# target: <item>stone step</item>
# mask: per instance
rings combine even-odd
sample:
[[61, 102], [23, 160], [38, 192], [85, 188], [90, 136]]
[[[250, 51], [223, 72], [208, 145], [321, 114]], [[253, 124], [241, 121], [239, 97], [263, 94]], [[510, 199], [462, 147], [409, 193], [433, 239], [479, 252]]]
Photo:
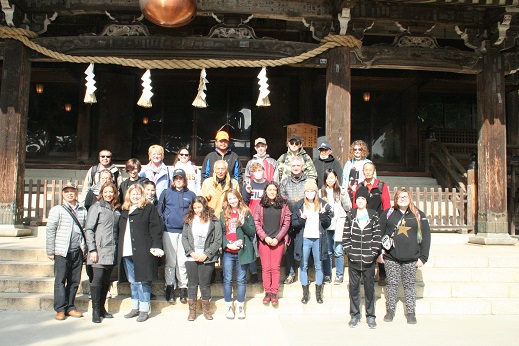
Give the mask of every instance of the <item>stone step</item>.
[[[476, 282], [470, 283], [448, 282], [431, 282], [425, 283], [417, 283], [417, 298], [425, 297], [436, 298], [444, 297], [449, 298], [519, 298], [519, 283], [484, 283]], [[54, 285], [53, 277], [37, 277], [31, 278], [7, 276], [0, 276], [0, 292], [13, 293], [39, 293], [52, 294]], [[326, 284], [323, 289], [325, 296], [349, 298], [348, 281], [346, 280], [342, 285]], [[290, 285], [280, 285], [279, 297], [299, 297], [301, 293], [301, 287], [298, 281]], [[265, 295], [261, 283], [247, 284], [247, 298], [261, 298]], [[130, 295], [130, 284], [114, 282], [111, 289], [112, 295]], [[157, 281], [152, 283], [152, 292], [159, 297], [165, 297], [164, 281]], [[219, 282], [212, 285], [212, 293], [214, 297], [223, 297], [223, 284]], [[79, 289], [80, 294], [87, 294], [90, 290], [88, 280], [83, 280]], [[385, 295], [385, 287], [375, 286], [375, 296], [379, 298]], [[402, 286], [400, 284], [398, 296], [404, 297]], [[364, 296], [363, 286], [361, 284], [361, 295]]]
[[[466, 298], [424, 298], [417, 299], [416, 306], [417, 315], [464, 315], [468, 314], [485, 315], [519, 315], [519, 298], [510, 299]], [[300, 315], [339, 314], [349, 315], [349, 300], [345, 298], [329, 297], [324, 295], [324, 304], [317, 304], [312, 289], [309, 303], [305, 305], [300, 302], [300, 297], [281, 298], [279, 307], [277, 309], [270, 306], [264, 306], [259, 298], [246, 299], [246, 309], [248, 316], [256, 312], [263, 313], [269, 309], [274, 313], [278, 310], [290, 311], [291, 313]], [[5, 293], [0, 293], [0, 310], [53, 310], [53, 296], [49, 294]], [[131, 309], [131, 297], [121, 295], [107, 300], [107, 308], [109, 312], [114, 313], [116, 318], [122, 318], [122, 315]], [[165, 313], [169, 311], [184, 311], [187, 316], [188, 310], [187, 304], [171, 304], [160, 298], [151, 302], [152, 313]], [[213, 298], [211, 304], [211, 308], [216, 318], [224, 318], [225, 304], [223, 298]], [[76, 298], [76, 306], [82, 312], [91, 311], [91, 305], [87, 296], [81, 295]], [[376, 313], [380, 320], [385, 313], [385, 300], [378, 298], [376, 302]], [[404, 314], [404, 304], [401, 298], [397, 304], [397, 315]], [[361, 305], [365, 304], [361, 299]], [[197, 308], [200, 310], [200, 303]]]

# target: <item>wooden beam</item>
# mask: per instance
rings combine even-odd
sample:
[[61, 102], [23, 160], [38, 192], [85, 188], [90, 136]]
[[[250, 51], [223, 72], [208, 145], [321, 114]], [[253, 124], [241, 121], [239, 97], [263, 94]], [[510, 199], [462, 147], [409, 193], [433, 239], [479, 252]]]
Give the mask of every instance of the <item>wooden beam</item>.
[[[248, 15], [252, 14], [257, 18], [269, 18], [299, 21], [304, 18], [309, 19], [313, 19], [328, 20], [332, 18], [332, 12], [329, 2], [324, 0], [285, 0], [281, 1], [259, 0], [250, 1], [230, 0], [197, 0], [197, 15], [209, 16], [213, 13], [241, 14]], [[78, 0], [56, 1], [25, 0], [21, 2], [20, 8], [27, 12], [51, 13], [56, 12], [61, 15], [105, 14], [105, 11], [112, 12], [134, 12], [139, 15], [140, 10], [138, 1], [118, 0]]]
[[351, 79], [350, 56], [350, 49], [346, 47], [340, 47], [330, 50], [326, 76], [327, 89], [326, 96], [326, 138], [330, 142], [333, 149], [333, 155], [343, 166], [348, 157], [351, 132]]
[[5, 40], [4, 60], [2, 67], [2, 75], [0, 95], [0, 158], [1, 162], [0, 167], [0, 226], [13, 226], [21, 221], [23, 214], [24, 180], [25, 170], [25, 153], [30, 84], [31, 64], [27, 58], [27, 50], [25, 46], [17, 41], [11, 40]]

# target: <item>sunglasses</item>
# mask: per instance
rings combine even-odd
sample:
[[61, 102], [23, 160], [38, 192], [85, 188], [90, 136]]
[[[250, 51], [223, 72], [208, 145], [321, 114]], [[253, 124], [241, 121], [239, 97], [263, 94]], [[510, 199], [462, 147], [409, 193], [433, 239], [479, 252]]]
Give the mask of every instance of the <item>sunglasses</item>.
[[293, 140], [294, 141], [290, 141], [289, 144], [292, 145], [299, 145], [300, 143], [300, 142]]
[[109, 155], [100, 155], [100, 158], [111, 158], [111, 156]]
[[357, 151], [362, 151], [362, 149], [360, 148], [355, 148], [352, 150]]
[[190, 155], [186, 153], [180, 153], [179, 156], [183, 156], [187, 157]]

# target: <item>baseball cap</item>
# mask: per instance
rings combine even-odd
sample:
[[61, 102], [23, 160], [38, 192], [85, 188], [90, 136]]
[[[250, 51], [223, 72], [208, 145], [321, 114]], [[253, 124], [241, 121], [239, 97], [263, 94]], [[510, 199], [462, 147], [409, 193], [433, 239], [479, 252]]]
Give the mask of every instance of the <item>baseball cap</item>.
[[300, 143], [302, 143], [302, 139], [298, 136], [296, 135], [292, 135], [289, 140], [290, 141], [295, 140], [299, 142]]
[[70, 181], [69, 181], [63, 186], [62, 191], [63, 191], [68, 188], [72, 188], [73, 189], [78, 190], [77, 186]]
[[175, 176], [180, 176], [184, 179], [186, 179], [186, 174], [184, 170], [182, 169], [175, 169], [173, 173], [173, 178], [177, 177]]
[[259, 139], [258, 137], [255, 141], [255, 146], [260, 143], [262, 143], [266, 145], [267, 143], [265, 139], [260, 137]]
[[331, 149], [331, 144], [327, 141], [323, 141], [318, 148], [318, 150], [324, 149], [327, 150]]
[[229, 141], [230, 139], [229, 134], [225, 131], [218, 131], [215, 137], [216, 140], [225, 140]]

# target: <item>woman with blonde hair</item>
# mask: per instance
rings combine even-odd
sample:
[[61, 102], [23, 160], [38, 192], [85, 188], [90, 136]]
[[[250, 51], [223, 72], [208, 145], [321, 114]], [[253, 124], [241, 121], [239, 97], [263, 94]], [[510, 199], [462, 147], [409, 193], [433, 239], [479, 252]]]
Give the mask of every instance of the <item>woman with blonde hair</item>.
[[246, 293], [246, 276], [247, 266], [255, 260], [255, 255], [252, 240], [256, 232], [253, 218], [240, 193], [235, 189], [231, 188], [224, 193], [222, 211], [220, 215], [220, 219], [223, 234], [222, 239], [223, 256], [222, 260], [223, 274], [223, 288], [224, 298], [226, 305], [226, 318], [230, 319], [234, 319], [235, 315], [232, 299], [232, 280], [234, 269], [236, 267], [237, 295], [236, 314], [239, 320], [245, 318], [244, 302]]
[[[351, 200], [353, 197], [353, 193], [356, 189], [359, 183], [365, 180], [365, 177], [363, 173], [363, 168], [365, 163], [371, 163], [372, 161], [368, 159], [369, 154], [370, 154], [367, 143], [361, 140], [357, 140], [352, 142], [349, 149], [348, 160], [344, 165], [342, 183], [342, 187], [347, 190], [349, 194]], [[374, 176], [376, 179], [376, 174]]]
[[144, 177], [156, 184], [156, 197], [159, 197], [163, 191], [167, 189], [172, 183], [172, 178], [168, 167], [164, 162], [164, 148], [159, 145], [153, 145], [149, 147], [148, 153], [150, 162], [147, 165], [143, 166], [141, 171], [139, 174], [140, 177]]
[[393, 207], [383, 212], [380, 221], [381, 229], [383, 233], [382, 242], [383, 248], [377, 262], [385, 264], [387, 276], [386, 297], [386, 306], [387, 312], [384, 318], [384, 322], [392, 322], [395, 314], [399, 281], [401, 280], [404, 288], [407, 324], [416, 324], [415, 308], [416, 304], [416, 288], [415, 284], [416, 270], [425, 264], [429, 256], [431, 237], [429, 224], [425, 214], [416, 207], [409, 192], [404, 188], [395, 193]]
[[307, 304], [309, 300], [309, 291], [308, 268], [310, 253], [313, 255], [315, 272], [316, 288], [316, 297], [317, 303], [322, 304], [323, 300], [322, 294], [324, 274], [322, 268], [322, 261], [326, 260], [328, 253], [326, 228], [330, 227], [331, 219], [331, 207], [325, 201], [318, 197], [318, 189], [316, 183], [312, 180], [306, 180], [304, 187], [304, 198], [298, 201], [294, 207], [291, 224], [297, 233], [295, 238], [294, 253], [295, 260], [300, 261], [300, 280], [302, 285], [303, 293], [302, 303]]
[[119, 282], [130, 282], [132, 302], [132, 310], [123, 317], [128, 318], [138, 317], [137, 322], [147, 321], [150, 311], [151, 282], [158, 277], [157, 262], [156, 257], [161, 257], [165, 254], [162, 248], [162, 238], [163, 228], [156, 207], [146, 200], [143, 187], [139, 184], [134, 184], [129, 187], [126, 193], [121, 215], [119, 219], [119, 249], [118, 253], [119, 275]]

